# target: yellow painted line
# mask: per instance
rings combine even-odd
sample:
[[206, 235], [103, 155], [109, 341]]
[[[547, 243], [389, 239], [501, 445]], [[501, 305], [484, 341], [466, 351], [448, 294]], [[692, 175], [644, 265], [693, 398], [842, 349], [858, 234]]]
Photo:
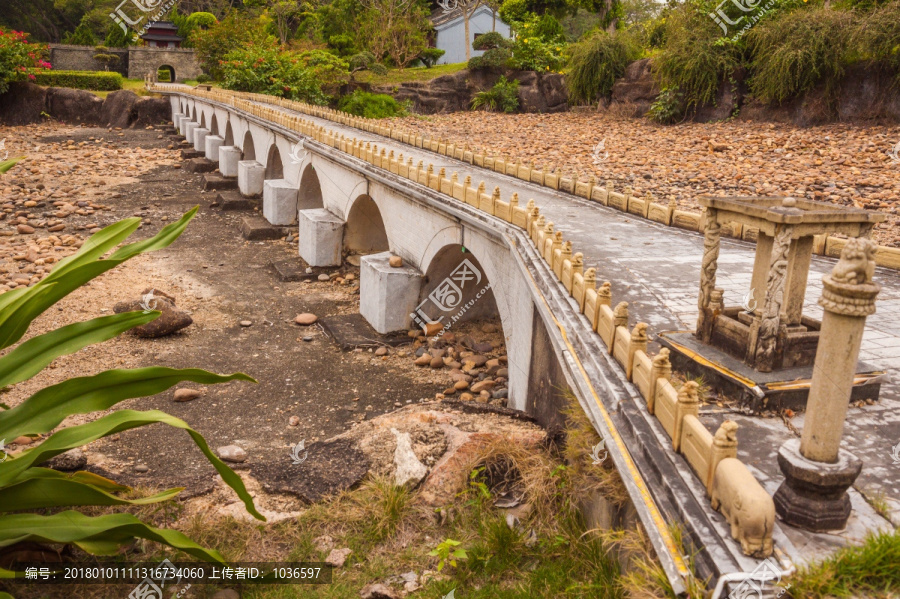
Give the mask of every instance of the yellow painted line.
[[[765, 386], [769, 389], [778, 390], [802, 389], [811, 387], [811, 379], [800, 379], [793, 381], [772, 383]], [[885, 374], [883, 371], [872, 372], [872, 373], [860, 374], [854, 375], [853, 385], [860, 385]]]
[[[565, 329], [555, 316], [544, 296], [540, 293], [540, 297], [552, 319], [558, 328], [573, 359], [578, 366], [583, 378], [587, 383], [595, 402], [620, 453], [623, 457], [628, 473], [639, 490], [640, 496], [658, 531], [665, 544], [680, 575], [684, 578], [690, 577], [690, 571], [686, 565], [680, 550], [670, 533], [667, 522], [663, 517], [655, 503], [643, 479], [608, 412], [596, 392], [582, 364], [569, 340]], [[536, 289], [540, 289], [529, 270], [528, 273]]]
[[676, 342], [669, 337], [665, 337], [666, 342], [678, 348], [679, 351], [698, 363], [723, 373], [732, 378], [736, 379], [748, 387], [752, 388], [757, 386], [757, 383], [747, 378], [740, 375], [733, 371], [707, 359], [683, 345]]

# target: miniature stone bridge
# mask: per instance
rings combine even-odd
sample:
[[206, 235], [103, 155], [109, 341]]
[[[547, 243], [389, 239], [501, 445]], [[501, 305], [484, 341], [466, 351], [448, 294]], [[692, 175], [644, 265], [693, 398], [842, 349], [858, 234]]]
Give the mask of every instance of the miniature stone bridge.
[[[849, 492], [854, 511], [845, 531], [815, 534], [772, 521], [765, 513], [781, 480], [775, 456], [778, 445], [796, 435], [780, 422], [699, 404], [691, 385], [674, 388], [664, 350], [654, 357], [645, 332], [694, 328], [703, 240], [698, 234], [667, 226], [679, 217], [672, 208], [600, 188], [570, 180], [547, 185], [551, 176], [458, 148], [325, 109], [264, 96], [158, 85], [152, 89], [170, 96], [175, 127], [228, 178], [235, 177], [242, 195], [262, 197], [262, 214], [273, 225], [291, 226], [297, 231], [300, 257], [313, 266], [339, 265], [347, 251], [362, 255], [360, 312], [379, 333], [408, 328], [415, 324], [497, 314], [502, 324], [509, 358], [509, 406], [534, 414], [545, 427], [560, 427], [561, 388], [571, 389], [594, 424], [631, 497], [634, 511], [615, 520], [607, 508], [597, 526], [643, 524], [673, 587], [680, 593], [690, 572], [668, 526], [675, 521], [686, 531], [684, 552], [696, 553], [696, 575], [711, 579], [720, 597], [742, 582], [775, 547], [773, 566], [780, 572], [827, 555], [837, 545], [859, 541], [868, 530], [891, 528], [855, 489]], [[898, 498], [900, 482], [884, 473], [900, 431], [896, 415], [898, 394], [894, 386], [883, 384], [880, 403], [847, 420], [845, 440], [866, 465], [856, 487], [871, 482]], [[869, 318], [861, 357], [886, 371], [898, 365], [900, 325], [894, 316], [900, 308], [900, 281], [894, 272], [878, 268], [878, 280], [884, 286], [877, 313]], [[729, 490], [714, 485], [718, 465], [731, 457], [739, 481], [766, 506], [755, 521], [737, 522], [739, 540], [732, 539], [732, 524], [741, 517], [730, 503]], [[723, 240], [719, 258], [729, 274], [717, 282], [727, 295], [750, 285], [753, 250], [745, 242]], [[821, 277], [834, 263], [814, 257], [805, 313], [816, 314]], [[741, 426], [737, 445], [732, 424], [719, 428], [726, 418]], [[709, 496], [721, 504], [729, 520], [711, 507]], [[403, 266], [391, 265], [390, 256], [402, 257]]]

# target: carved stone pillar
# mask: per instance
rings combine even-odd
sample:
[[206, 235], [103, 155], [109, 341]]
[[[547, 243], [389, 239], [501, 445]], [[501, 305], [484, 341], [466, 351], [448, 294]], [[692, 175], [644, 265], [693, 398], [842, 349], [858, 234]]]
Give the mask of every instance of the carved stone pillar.
[[788, 258], [793, 230], [793, 226], [777, 225], [775, 234], [766, 283], [766, 293], [758, 330], [753, 358], [753, 365], [759, 372], [771, 372], [777, 362], [778, 340], [782, 327], [781, 318], [781, 313], [785, 295], [785, 283], [787, 278], [788, 264]]
[[719, 255], [721, 228], [717, 220], [717, 210], [708, 207], [706, 214], [706, 223], [704, 235], [704, 250], [702, 260], [700, 287], [698, 302], [699, 311], [696, 335], [702, 342], [708, 344], [714, 325], [714, 320], [709, 307], [711, 295], [715, 287], [716, 279], [717, 261]]
[[840, 448], [845, 418], [852, 389], [866, 318], [875, 312], [875, 299], [881, 286], [873, 282], [875, 244], [867, 239], [849, 239], [832, 274], [823, 277], [824, 290], [818, 304], [824, 308], [824, 313], [801, 440], [791, 439], [780, 448], [778, 456], [779, 465], [786, 478], [774, 497], [777, 511], [785, 522], [814, 531], [836, 530], [844, 528], [851, 512], [850, 498], [845, 492], [861, 472], [861, 461], [851, 453]]

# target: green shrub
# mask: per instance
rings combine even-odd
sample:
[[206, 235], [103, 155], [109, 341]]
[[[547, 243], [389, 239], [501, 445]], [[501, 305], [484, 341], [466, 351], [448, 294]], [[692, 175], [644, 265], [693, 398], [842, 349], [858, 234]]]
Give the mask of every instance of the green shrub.
[[895, 82], [900, 86], [900, 2], [894, 1], [877, 8], [862, 18], [852, 37], [851, 45], [859, 56], [873, 60], [878, 64], [895, 74]]
[[63, 38], [63, 43], [66, 44], [88, 46], [96, 46], [98, 41], [88, 21], [87, 14], [85, 16], [73, 32], [66, 34]]
[[511, 51], [506, 47], [488, 49], [482, 56], [473, 56], [468, 62], [468, 68], [477, 70], [480, 69], [500, 69], [508, 67], [512, 56]]
[[108, 27], [107, 34], [105, 38], [104, 45], [109, 48], [125, 48], [132, 44], [132, 37], [116, 23], [112, 22]]
[[662, 124], [671, 124], [679, 120], [683, 117], [683, 99], [677, 87], [670, 88], [663, 88], [657, 97], [651, 105], [647, 115], [649, 119]]
[[266, 33], [259, 20], [247, 18], [241, 11], [233, 11], [221, 21], [211, 26], [207, 29], [196, 29], [191, 32], [190, 41], [196, 52], [197, 58], [204, 71], [218, 81], [222, 81], [225, 75], [223, 65], [226, 55], [233, 51], [274, 45], [274, 39]]
[[558, 21], [551, 16], [545, 15], [541, 17], [534, 16], [527, 20], [516, 24], [517, 36], [508, 43], [512, 54], [510, 66], [517, 69], [541, 71], [558, 71], [564, 63], [563, 53], [565, 46], [564, 35]]
[[[335, 64], [332, 60], [323, 57], [321, 52], [304, 57], [293, 52], [285, 52], [275, 48], [260, 48], [254, 45], [227, 54], [222, 64], [223, 77], [221, 81], [224, 89], [265, 94], [321, 105], [327, 104], [329, 99], [321, 85], [330, 81], [318, 79], [319, 74], [327, 78], [336, 77]], [[341, 60], [336, 57], [329, 55], [333, 60]]]
[[844, 61], [848, 52], [852, 22], [850, 13], [823, 7], [817, 7], [780, 13], [759, 23], [749, 31], [745, 37], [752, 56], [751, 67], [750, 89], [754, 96], [766, 103], [780, 103], [808, 91], [821, 82], [825, 84], [827, 94], [833, 93], [838, 82], [844, 71]]
[[478, 35], [474, 40], [472, 47], [478, 51], [484, 51], [499, 48], [507, 47], [510, 45], [509, 41], [498, 32], [494, 31]]
[[719, 42], [721, 30], [709, 16], [689, 1], [670, 11], [667, 18], [665, 43], [654, 63], [656, 76], [661, 88], [678, 88], [683, 95], [684, 109], [689, 110], [705, 104], [714, 104], [720, 85], [730, 77], [741, 63], [739, 47], [735, 44]]
[[349, 58], [348, 64], [351, 74], [363, 70], [368, 70], [378, 75], [383, 75], [387, 74], [387, 68], [383, 65], [377, 62], [373, 53], [368, 51], [364, 51], [356, 54]]
[[612, 35], [599, 29], [593, 34], [571, 47], [566, 79], [570, 100], [574, 103], [591, 103], [610, 95], [616, 79], [623, 76], [627, 65], [639, 56], [639, 48], [626, 33], [622, 32]]
[[5, 93], [9, 88], [9, 83], [29, 79], [34, 81], [36, 77], [36, 70], [51, 68], [51, 65], [41, 58], [47, 51], [46, 47], [28, 42], [28, 34], [17, 31], [10, 31], [0, 27], [0, 94]]
[[212, 80], [210, 76], [206, 74], [199, 74], [196, 79], [197, 83], [202, 84], [210, 82]]
[[418, 59], [423, 63], [426, 68], [430, 68], [434, 66], [439, 59], [445, 54], [445, 50], [429, 47], [424, 50], [419, 54]]
[[64, 87], [97, 91], [113, 91], [123, 89], [123, 78], [121, 74], [115, 72], [87, 71], [67, 71], [63, 70], [55, 71], [54, 70], [35, 73], [34, 82], [41, 86]]
[[402, 105], [389, 95], [383, 94], [375, 94], [358, 89], [350, 94], [341, 98], [338, 105], [339, 109], [348, 113], [367, 118], [389, 118], [403, 115], [406, 111]]
[[507, 113], [513, 113], [518, 109], [519, 105], [518, 91], [519, 85], [519, 80], [508, 81], [505, 76], [501, 76], [497, 83], [490, 90], [486, 90], [476, 93], [472, 101], [471, 106], [472, 110], [482, 109], [493, 111], [501, 111]]
[[[40, 442], [19, 453], [4, 453], [0, 471], [0, 548], [23, 542], [75, 545], [93, 555], [114, 555], [137, 538], [154, 540], [206, 561], [225, 562], [221, 553], [203, 548], [179, 531], [155, 528], [126, 512], [89, 516], [76, 509], [59, 508], [98, 506], [140, 506], [174, 499], [181, 489], [169, 489], [136, 499], [127, 497], [130, 488], [89, 472], [65, 473], [42, 466], [48, 459], [110, 435], [156, 423], [187, 432], [225, 482], [239, 495], [249, 513], [263, 521], [241, 479], [211, 451], [203, 437], [181, 420], [157, 410], [112, 409], [123, 400], [158, 394], [185, 380], [205, 385], [252, 378], [244, 374], [218, 375], [200, 369], [148, 368], [110, 370], [94, 375], [68, 379], [37, 391], [17, 406], [0, 411], [0, 439], [45, 435]], [[167, 247], [179, 237], [196, 212], [196, 207], [177, 222], [165, 227], [154, 237], [119, 247], [140, 225], [140, 218], [131, 218], [109, 226], [92, 236], [76, 254], [59, 261], [50, 274], [30, 287], [12, 290], [0, 295], [0, 348], [7, 349], [21, 340], [34, 320], [76, 289], [135, 256]], [[159, 311], [144, 310], [111, 315], [73, 324], [31, 337], [0, 358], [0, 388], [31, 379], [58, 358], [112, 338], [132, 328], [148, 323], [161, 316]], [[88, 414], [87, 422], [56, 429], [67, 417]], [[10, 573], [0, 568], [0, 577]]]

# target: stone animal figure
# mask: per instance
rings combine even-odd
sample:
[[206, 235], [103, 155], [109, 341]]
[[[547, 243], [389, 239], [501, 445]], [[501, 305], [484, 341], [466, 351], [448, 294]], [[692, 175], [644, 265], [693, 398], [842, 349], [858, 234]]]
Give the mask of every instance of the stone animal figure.
[[737, 443], [737, 437], [738, 423], [728, 420], [723, 422], [715, 434], [714, 439], [717, 444], [722, 445], [729, 445]]
[[831, 274], [831, 278], [838, 283], [859, 285], [869, 282], [874, 278], [875, 258], [875, 244], [868, 239], [858, 238], [850, 238], [847, 242], [841, 253], [840, 259]]
[[762, 487], [742, 462], [734, 458], [726, 458], [719, 463], [715, 473], [711, 497], [712, 508], [720, 511], [730, 524], [732, 537], [740, 542], [743, 554], [757, 558], [765, 558], [773, 554], [773, 544], [772, 537], [775, 518], [775, 508], [773, 499]]

